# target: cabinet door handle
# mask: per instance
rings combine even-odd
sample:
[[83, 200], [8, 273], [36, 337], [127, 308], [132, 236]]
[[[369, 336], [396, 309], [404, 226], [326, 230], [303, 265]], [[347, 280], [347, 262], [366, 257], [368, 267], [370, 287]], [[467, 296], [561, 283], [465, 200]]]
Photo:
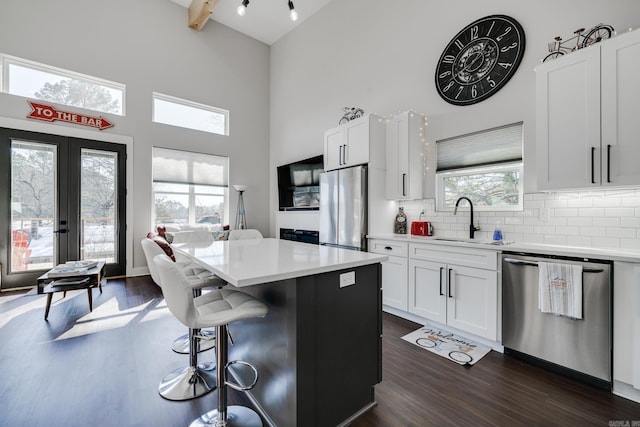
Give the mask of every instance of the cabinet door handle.
[[339, 164], [342, 165], [343, 163], [343, 145], [340, 145], [339, 150]]
[[610, 173], [611, 167], [611, 160], [610, 162], [611, 156], [611, 144], [608, 144], [607, 147], [607, 182], [610, 183], [611, 183]]
[[402, 192], [403, 196], [406, 196], [406, 175], [404, 172], [402, 175]]
[[392, 250], [392, 247], [388, 246], [387, 246], [383, 249], [388, 250]]
[[595, 159], [595, 147], [591, 147], [591, 180], [592, 184], [595, 184], [595, 167], [594, 163]]
[[449, 289], [448, 296], [449, 298], [453, 298], [454, 296], [452, 292], [452, 289], [454, 284], [452, 281], [451, 276], [452, 270], [450, 267], [448, 270], [448, 275]]
[[442, 277], [443, 279], [443, 273], [444, 267], [440, 267], [440, 285], [439, 292], [440, 296], [444, 296], [443, 287], [443, 282]]
[[343, 161], [345, 165], [348, 163], [347, 154], [347, 144], [344, 144], [343, 147]]

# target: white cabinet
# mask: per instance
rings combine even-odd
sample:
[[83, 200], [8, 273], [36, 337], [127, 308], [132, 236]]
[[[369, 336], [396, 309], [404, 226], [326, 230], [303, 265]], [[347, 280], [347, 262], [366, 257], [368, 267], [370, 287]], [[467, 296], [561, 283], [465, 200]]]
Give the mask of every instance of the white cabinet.
[[637, 119], [635, 104], [640, 96], [640, 82], [637, 78], [640, 72], [640, 31], [633, 31], [571, 53], [557, 59], [547, 62], [536, 68], [536, 122], [538, 190], [547, 190], [640, 184], [640, 170], [636, 160], [640, 155], [640, 123]]
[[382, 291], [383, 305], [399, 309], [399, 310], [408, 311], [408, 243], [376, 239], [369, 242], [369, 251], [376, 253], [388, 255], [388, 260], [382, 263]]
[[615, 382], [620, 382], [631, 386], [637, 391], [636, 401], [640, 393], [640, 264], [621, 262], [615, 262], [614, 266], [613, 297], [613, 376]]
[[385, 133], [384, 120], [378, 116], [373, 114], [367, 114], [362, 117], [351, 121], [332, 129], [325, 131], [324, 138], [324, 166], [326, 171], [348, 167], [362, 164], [366, 164], [370, 162], [370, 150], [372, 144], [380, 144], [384, 143]]
[[497, 339], [498, 296], [497, 251], [417, 244], [409, 244], [409, 312], [494, 341]]
[[386, 168], [387, 172], [386, 189], [387, 200], [410, 200], [423, 198], [422, 190], [423, 172], [423, 161], [422, 152], [425, 121], [424, 115], [409, 111], [393, 117], [387, 124], [386, 151]]

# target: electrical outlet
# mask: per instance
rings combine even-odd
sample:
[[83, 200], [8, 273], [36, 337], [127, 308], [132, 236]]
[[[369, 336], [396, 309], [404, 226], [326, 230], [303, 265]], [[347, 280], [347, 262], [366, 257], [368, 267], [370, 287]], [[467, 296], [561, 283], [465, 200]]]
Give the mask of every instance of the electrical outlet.
[[349, 272], [340, 274], [340, 288], [356, 284], [355, 283], [355, 271], [354, 271]]

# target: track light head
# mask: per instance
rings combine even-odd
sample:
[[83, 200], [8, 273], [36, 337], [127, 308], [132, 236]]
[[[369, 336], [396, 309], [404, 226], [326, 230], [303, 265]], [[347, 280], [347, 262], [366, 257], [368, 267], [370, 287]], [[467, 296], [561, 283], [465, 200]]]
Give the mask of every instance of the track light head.
[[292, 0], [288, 0], [288, 4], [290, 11], [290, 17], [292, 21], [296, 21], [298, 18], [298, 14], [293, 4]]
[[246, 12], [247, 7], [249, 3], [249, 0], [243, 0], [241, 5], [237, 7], [237, 12], [240, 16], [244, 16]]

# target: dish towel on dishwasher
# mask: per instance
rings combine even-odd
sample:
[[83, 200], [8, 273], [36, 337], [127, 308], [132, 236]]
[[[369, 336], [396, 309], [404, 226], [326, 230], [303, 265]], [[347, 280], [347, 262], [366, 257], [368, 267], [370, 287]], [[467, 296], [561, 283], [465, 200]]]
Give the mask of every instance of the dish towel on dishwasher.
[[583, 297], [582, 270], [582, 265], [577, 265], [543, 262], [538, 262], [539, 272], [539, 295], [538, 308], [544, 313], [550, 313], [561, 316], [577, 319], [582, 319], [582, 301]]

